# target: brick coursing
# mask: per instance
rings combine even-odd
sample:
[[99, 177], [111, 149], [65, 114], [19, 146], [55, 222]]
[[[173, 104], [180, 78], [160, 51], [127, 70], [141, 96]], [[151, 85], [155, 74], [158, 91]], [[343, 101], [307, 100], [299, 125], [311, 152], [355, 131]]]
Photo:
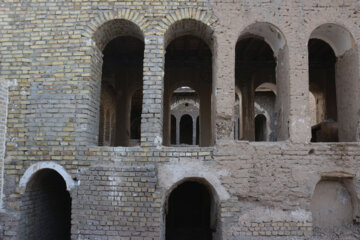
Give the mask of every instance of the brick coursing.
[[[80, 184], [70, 192], [72, 199], [72, 239], [161, 239], [161, 234], [164, 229], [163, 203], [168, 192], [159, 173], [162, 166], [170, 165], [174, 172], [168, 172], [169, 178], [174, 179], [178, 170], [190, 163], [200, 164], [195, 177], [209, 177], [203, 172], [209, 168], [220, 174], [209, 176], [230, 195], [219, 199], [219, 220], [221, 239], [242, 239], [246, 236], [278, 237], [297, 236], [304, 239], [312, 234], [311, 217], [305, 220], [257, 221], [239, 222], [239, 217], [247, 213], [249, 208], [265, 207], [280, 210], [289, 215], [299, 209], [309, 214], [312, 194], [322, 172], [345, 171], [355, 174], [353, 182], [356, 187], [359, 183], [360, 143], [308, 143], [310, 126], [306, 108], [308, 96], [307, 40], [314, 29], [324, 23], [336, 23], [346, 28], [352, 33], [357, 49], [360, 39], [359, 15], [360, 5], [355, 1], [336, 2], [330, 1], [313, 2], [309, 1], [194, 1], [190, 0], [164, 1], [149, 0], [141, 1], [33, 1], [25, 1], [0, 3], [0, 67], [0, 170], [4, 173], [0, 180], [3, 206], [0, 216], [0, 239], [17, 239], [22, 196], [17, 189], [19, 181], [25, 171], [34, 163], [41, 161], [53, 161], [64, 167]], [[253, 143], [232, 140], [232, 114], [234, 102], [234, 48], [240, 33], [248, 26], [256, 22], [268, 22], [278, 27], [285, 36], [289, 54], [289, 130], [290, 137], [286, 141], [270, 143]], [[214, 100], [216, 125], [216, 146], [205, 148], [162, 147], [162, 128], [164, 56], [167, 43], [178, 34], [177, 29], [189, 29], [186, 25], [189, 19], [203, 23], [207, 28], [196, 28], [200, 37], [213, 44], [212, 48], [215, 67], [213, 75], [215, 94]], [[98, 147], [99, 110], [102, 56], [101, 49], [110, 39], [96, 31], [108, 23], [116, 23], [115, 19], [122, 19], [134, 23], [143, 37], [145, 45], [143, 80], [143, 101], [141, 147]], [[3, 145], [6, 132], [6, 155]]]

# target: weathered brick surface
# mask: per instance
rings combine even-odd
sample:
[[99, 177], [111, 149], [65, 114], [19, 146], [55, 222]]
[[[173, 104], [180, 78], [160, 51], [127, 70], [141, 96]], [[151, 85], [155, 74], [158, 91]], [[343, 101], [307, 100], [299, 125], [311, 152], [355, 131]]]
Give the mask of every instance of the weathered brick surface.
[[[113, 238], [129, 239], [132, 237], [147, 239], [159, 238], [160, 220], [160, 195], [156, 190], [156, 174], [153, 166], [128, 167], [115, 167], [107, 166], [105, 167], [92, 167], [81, 173], [80, 179], [81, 185], [77, 190], [72, 193], [73, 203], [72, 214], [77, 217], [72, 218], [73, 227], [72, 232], [76, 239], [80, 239], [84, 237], [88, 239], [100, 239], [106, 236]], [[85, 218], [81, 216], [90, 216]]]
[[[4, 184], [3, 180], [4, 170], [4, 160], [5, 148], [6, 128], [7, 113], [8, 99], [8, 94], [7, 89], [8, 91], [8, 86], [6, 81], [2, 80], [1, 82], [0, 80], [0, 177], [0, 196], [2, 196], [3, 184]], [[2, 201], [3, 197], [1, 197], [0, 202], [0, 210], [2, 207]]]
[[[252, 239], [258, 237], [281, 239], [308, 239], [312, 232], [310, 205], [312, 193], [323, 172], [344, 171], [355, 175], [353, 182], [356, 190], [360, 187], [360, 143], [310, 143], [310, 117], [308, 113], [308, 69], [307, 42], [312, 31], [323, 23], [336, 23], [348, 29], [354, 38], [355, 48], [359, 50], [360, 34], [359, 16], [360, 6], [357, 1], [241, 1], [226, 0], [204, 1], [183, 0], [165, 1], [149, 0], [141, 1], [28, 1], [0, 2], [0, 169], [3, 174], [0, 180], [1, 200], [3, 204], [0, 221], [0, 239], [16, 239], [23, 195], [17, 190], [20, 179], [28, 167], [39, 161], [53, 161], [64, 167], [79, 185], [72, 189], [72, 239], [160, 239], [164, 229], [163, 204], [172, 186], [184, 178], [205, 178], [219, 195], [220, 239]], [[233, 125], [235, 44], [245, 28], [256, 22], [267, 22], [277, 27], [285, 37], [287, 46], [288, 96], [284, 105], [287, 111], [288, 137], [285, 142], [257, 143], [232, 141]], [[166, 44], [178, 35], [193, 29], [208, 43], [212, 43], [215, 92], [213, 102], [215, 106], [215, 146], [206, 148], [161, 147], [162, 131], [164, 56]], [[143, 102], [141, 147], [97, 147], [98, 137], [102, 54], [98, 47], [110, 40], [108, 34], [97, 30], [116, 19], [125, 19], [137, 25], [145, 43], [143, 79]], [[194, 27], [186, 19], [195, 19], [211, 29], [213, 33]], [[255, 214], [262, 209], [266, 210], [259, 221]], [[4, 137], [6, 132], [6, 153], [4, 158]]]

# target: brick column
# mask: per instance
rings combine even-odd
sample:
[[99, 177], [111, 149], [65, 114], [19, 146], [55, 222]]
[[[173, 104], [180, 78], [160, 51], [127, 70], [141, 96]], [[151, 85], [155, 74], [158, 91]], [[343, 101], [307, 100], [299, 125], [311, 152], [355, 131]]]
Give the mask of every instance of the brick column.
[[311, 123], [309, 107], [309, 88], [308, 65], [308, 61], [307, 48], [305, 44], [302, 46], [289, 46], [289, 55], [288, 60], [289, 68], [289, 90], [290, 94], [289, 119], [289, 130], [290, 140], [293, 142], [309, 142], [311, 138], [311, 131], [310, 127]]
[[234, 44], [227, 39], [229, 38], [226, 34], [222, 33], [217, 35], [217, 43], [214, 44], [213, 57], [213, 82], [214, 86], [216, 103], [215, 116], [215, 121], [216, 127], [215, 136], [216, 140], [233, 140], [233, 113], [235, 101], [235, 49]]
[[141, 125], [141, 146], [157, 146], [162, 145], [163, 105], [163, 94], [164, 60], [163, 39], [161, 36], [151, 35], [147, 35], [145, 38], [145, 43], [143, 75], [143, 105]]

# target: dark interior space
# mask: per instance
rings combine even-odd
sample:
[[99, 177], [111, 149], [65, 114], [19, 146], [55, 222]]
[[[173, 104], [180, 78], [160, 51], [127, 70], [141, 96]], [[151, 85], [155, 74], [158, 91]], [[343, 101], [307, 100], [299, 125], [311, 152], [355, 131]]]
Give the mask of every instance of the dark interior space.
[[338, 142], [337, 110], [336, 90], [335, 73], [336, 56], [330, 45], [323, 41], [318, 39], [311, 39], [308, 44], [309, 58], [309, 90], [315, 96], [316, 112], [316, 124], [312, 128], [312, 142]]
[[[122, 36], [114, 39], [107, 44], [103, 52], [103, 63], [102, 74], [101, 93], [99, 139], [99, 145], [112, 146], [126, 146], [133, 145], [135, 141], [139, 142], [140, 138], [140, 131], [142, 104], [143, 61], [144, 53], [144, 45], [143, 41], [131, 36]], [[111, 116], [114, 116], [113, 126], [108, 130], [102, 124], [106, 123], [104, 114], [109, 111]], [[104, 141], [104, 132], [110, 132], [110, 141]]]
[[49, 169], [44, 169], [36, 173], [32, 178], [28, 184], [22, 200], [20, 211], [21, 211], [20, 230], [20, 240], [70, 240], [71, 236], [71, 200], [69, 192], [66, 189], [66, 185], [63, 179], [56, 171]]
[[201, 183], [193, 181], [187, 181], [176, 188], [171, 194], [168, 201], [168, 212], [166, 218], [166, 240], [212, 240], [212, 231], [210, 227], [211, 205], [211, 195], [208, 189]]
[[264, 115], [260, 114], [255, 117], [255, 141], [266, 141], [266, 117]]
[[183, 115], [180, 120], [180, 144], [185, 144], [192, 145], [193, 125], [193, 121], [191, 116], [186, 114], [187, 115]]
[[132, 97], [131, 104], [131, 139], [140, 139], [141, 131], [141, 124], [142, 104], [142, 89], [136, 90]]
[[[170, 130], [171, 132], [170, 120], [170, 108], [174, 91], [180, 87], [186, 86], [194, 90], [199, 97], [200, 106], [199, 110], [202, 132], [200, 129], [199, 144], [201, 146], [208, 146], [212, 144], [212, 106], [211, 102], [212, 94], [212, 54], [208, 45], [200, 38], [190, 35], [186, 35], [174, 39], [167, 47], [165, 56], [164, 97], [164, 130], [163, 134], [164, 138], [164, 145], [169, 145], [171, 141]], [[185, 94], [189, 94], [193, 95], [193, 92]]]
[[236, 52], [235, 85], [242, 93], [241, 105], [242, 112], [238, 114], [242, 117], [242, 126], [237, 127], [243, 130], [242, 135], [242, 140], [256, 141], [255, 130], [255, 110], [254, 106], [255, 98], [255, 91], [257, 87], [264, 83], [271, 83], [276, 84], [276, 58], [274, 57], [274, 53], [270, 46], [262, 38], [255, 36], [248, 36], [239, 40], [236, 46]]

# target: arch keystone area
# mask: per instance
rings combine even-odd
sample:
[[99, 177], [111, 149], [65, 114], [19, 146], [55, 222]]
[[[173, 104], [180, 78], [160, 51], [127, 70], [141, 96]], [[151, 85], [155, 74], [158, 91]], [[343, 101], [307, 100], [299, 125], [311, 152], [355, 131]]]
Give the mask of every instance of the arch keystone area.
[[[98, 14], [87, 26], [82, 32], [82, 36], [91, 39], [98, 45], [98, 43], [94, 39], [97, 32], [105, 25], [114, 21], [120, 21], [118, 20], [128, 21], [133, 24], [138, 28], [142, 36], [138, 38], [144, 39], [144, 34], [146, 30], [150, 23], [147, 20], [144, 15], [134, 10], [128, 9], [118, 9], [120, 10], [104, 11]], [[112, 39], [108, 40], [109, 41]]]
[[43, 169], [51, 169], [55, 171], [60, 175], [61, 175], [66, 184], [66, 188], [68, 192], [80, 183], [74, 181], [71, 176], [62, 166], [56, 163], [52, 162], [39, 162], [30, 166], [25, 172], [21, 178], [19, 182], [18, 192], [21, 194], [24, 194], [26, 187], [28, 183], [35, 174], [39, 171]]

